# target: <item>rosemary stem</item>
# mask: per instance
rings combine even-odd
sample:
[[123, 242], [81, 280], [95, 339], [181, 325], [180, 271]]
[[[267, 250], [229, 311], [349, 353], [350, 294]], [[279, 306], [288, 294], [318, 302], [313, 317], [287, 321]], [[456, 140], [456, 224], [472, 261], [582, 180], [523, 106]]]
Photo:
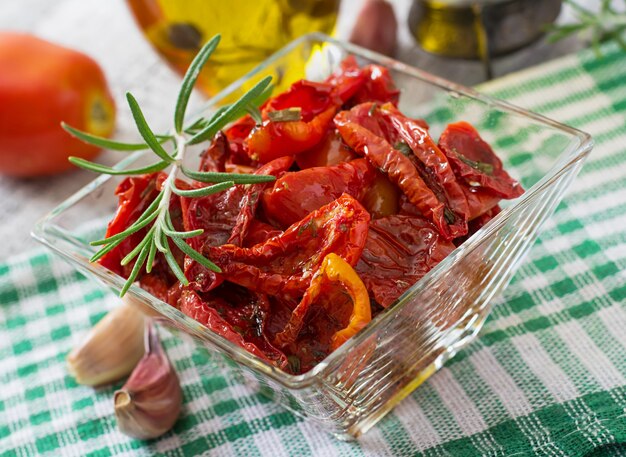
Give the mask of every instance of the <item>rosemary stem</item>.
[[[187, 145], [185, 137], [180, 134], [176, 134], [174, 137], [176, 147], [175, 148], [172, 167], [167, 178], [166, 179], [163, 184], [163, 195], [158, 208], [158, 215], [155, 224], [156, 229], [155, 238], [160, 239], [162, 229], [165, 225], [166, 221], [166, 217], [169, 210], [170, 201], [177, 173], [183, 161]], [[161, 246], [161, 243], [157, 243], [157, 247], [159, 251], [164, 252], [167, 250], [167, 246]]]

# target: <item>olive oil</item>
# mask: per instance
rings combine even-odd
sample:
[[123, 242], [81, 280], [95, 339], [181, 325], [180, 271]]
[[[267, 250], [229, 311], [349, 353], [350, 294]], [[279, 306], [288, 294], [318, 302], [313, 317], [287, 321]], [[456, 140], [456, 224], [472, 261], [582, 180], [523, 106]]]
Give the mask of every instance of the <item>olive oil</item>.
[[199, 85], [207, 95], [213, 95], [220, 90], [249, 71], [281, 47], [301, 35], [315, 31], [330, 33], [334, 30], [340, 0], [126, 0], [145, 36], [174, 69], [182, 75], [201, 46], [217, 32], [222, 36], [220, 44], [208, 62], [199, 78]]

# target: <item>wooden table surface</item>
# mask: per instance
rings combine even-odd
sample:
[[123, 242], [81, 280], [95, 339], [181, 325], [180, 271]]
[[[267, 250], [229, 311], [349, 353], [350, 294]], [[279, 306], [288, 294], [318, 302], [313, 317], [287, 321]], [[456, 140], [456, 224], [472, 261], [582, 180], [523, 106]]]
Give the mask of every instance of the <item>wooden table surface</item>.
[[[129, 14], [123, 0], [0, 0], [0, 29], [28, 31], [44, 38], [84, 51], [96, 59], [103, 67], [118, 106], [117, 137], [129, 139], [137, 137], [123, 97], [126, 91], [131, 90], [141, 102], [148, 118], [155, 128], [166, 127], [174, 101], [179, 79], [160, 59], [144, 40]], [[20, 180], [0, 176], [0, 240], [0, 260], [34, 247], [36, 243], [29, 236], [30, 230], [37, 220], [67, 197], [94, 178], [93, 174], [79, 170], [46, 179]], [[399, 22], [399, 47], [396, 58], [469, 86], [483, 80], [482, 66], [476, 62], [443, 59], [425, 53], [416, 45], [407, 28], [406, 21], [411, 0], [392, 0]], [[526, 50], [497, 60], [495, 64], [496, 77], [579, 49], [581, 45], [575, 38], [550, 46], [542, 40]], [[339, 25], [339, 36], [346, 37], [353, 23], [361, 0], [343, 1]], [[120, 153], [109, 152], [100, 157], [104, 163], [113, 163], [121, 158]], [[565, 7], [560, 20], [567, 20], [572, 13]], [[584, 0], [590, 6], [596, 5], [598, 0]], [[201, 99], [197, 98], [192, 102], [198, 104]]]

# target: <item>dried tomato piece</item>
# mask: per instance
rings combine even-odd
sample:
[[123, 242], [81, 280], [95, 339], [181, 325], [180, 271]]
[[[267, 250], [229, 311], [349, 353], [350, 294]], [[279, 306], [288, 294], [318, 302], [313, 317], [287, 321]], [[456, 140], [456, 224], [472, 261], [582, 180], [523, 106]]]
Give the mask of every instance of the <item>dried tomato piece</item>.
[[242, 246], [246, 247], [250, 247], [266, 241], [271, 238], [281, 234], [282, 230], [278, 229], [271, 225], [261, 221], [255, 218], [251, 220], [247, 235], [244, 240]]
[[468, 234], [462, 237], [458, 238], [454, 240], [454, 245], [459, 246], [477, 232], [481, 228], [501, 212], [501, 208], [497, 205], [486, 211], [474, 219], [470, 221], [468, 225], [469, 229]]
[[397, 88], [390, 74], [389, 70], [385, 67], [378, 65], [371, 64], [364, 67], [363, 72], [365, 77], [362, 85], [349, 102], [349, 104], [354, 105], [366, 102], [375, 102], [381, 104], [390, 103], [397, 107], [400, 92]]
[[328, 109], [329, 107], [340, 106], [342, 102], [336, 93], [335, 89], [331, 84], [316, 82], [305, 80], [301, 80], [292, 84], [288, 90], [274, 97], [267, 102], [262, 111], [266, 118], [268, 113], [293, 108], [300, 108], [301, 116], [302, 120], [307, 122]]
[[364, 102], [391, 103], [397, 106], [400, 92], [397, 88], [390, 74], [388, 69], [382, 66], [373, 64], [359, 67], [357, 62], [354, 56], [348, 56], [334, 73], [326, 79], [326, 82], [335, 86], [337, 93], [342, 100], [345, 106], [350, 107]]
[[355, 269], [371, 294], [380, 305], [387, 307], [395, 301], [398, 297], [448, 255], [455, 247], [452, 243], [442, 239], [436, 227], [426, 219], [421, 217], [401, 215], [393, 215], [371, 221], [367, 240], [361, 257]]
[[365, 74], [362, 68], [360, 68], [354, 56], [350, 55], [342, 61], [339, 68], [324, 81], [327, 83], [331, 84], [336, 87], [336, 92], [342, 101], [344, 103], [351, 99], [362, 86], [365, 82]]
[[[143, 213], [159, 194], [160, 186], [167, 176], [164, 172], [137, 176], [126, 177], [117, 187], [115, 193], [119, 198], [118, 208], [114, 217], [108, 224], [105, 237], [110, 237], [123, 231], [135, 222]], [[122, 267], [119, 262], [145, 237], [147, 229], [142, 229], [126, 238], [121, 244], [105, 255], [99, 260], [100, 264], [123, 277], [128, 277], [134, 265], [134, 261]]]
[[296, 341], [308, 312], [312, 304], [317, 301], [321, 303], [326, 312], [331, 316], [346, 306], [341, 305], [348, 301], [349, 314], [347, 319], [343, 316], [336, 316], [340, 328], [334, 331], [330, 339], [330, 349], [335, 350], [371, 321], [371, 310], [367, 290], [352, 266], [336, 254], [330, 253], [324, 259], [320, 267], [314, 275], [301, 301], [293, 311], [290, 318], [282, 332], [276, 335], [275, 344], [279, 347], [284, 347]]
[[469, 212], [467, 200], [461, 185], [458, 181], [446, 156], [432, 139], [421, 121], [412, 119], [405, 116], [392, 105], [383, 105], [378, 112], [389, 125], [388, 130], [396, 134], [389, 138], [401, 147], [402, 142], [408, 146], [412, 154], [408, 154], [423, 179], [444, 206], [444, 218], [454, 219], [453, 223], [447, 220], [452, 233], [455, 229], [460, 232], [464, 231]]
[[226, 159], [228, 158], [230, 151], [228, 139], [224, 133], [220, 131], [215, 136], [210, 146], [206, 150], [201, 153], [201, 158], [199, 166], [199, 171], [206, 172], [225, 172]]
[[232, 123], [224, 132], [228, 142], [230, 153], [225, 164], [229, 165], [233, 164], [238, 165], [250, 166], [255, 164], [255, 162], [251, 160], [247, 153], [247, 149], [245, 146], [245, 140], [256, 126], [256, 123], [249, 114]]
[[465, 121], [449, 124], [439, 139], [439, 145], [448, 158], [456, 174], [462, 178], [469, 185], [473, 187], [480, 187], [502, 198], [509, 199], [519, 197], [524, 191], [521, 185], [511, 177], [503, 168], [502, 163], [488, 143], [484, 141], [474, 127]]
[[296, 160], [297, 165], [301, 169], [324, 166], [332, 166], [337, 165], [343, 162], [348, 162], [358, 157], [344, 142], [336, 129], [329, 129], [322, 141], [312, 148], [297, 155]]
[[[178, 302], [179, 308], [182, 312], [233, 343], [238, 345], [253, 354], [281, 368], [285, 368], [287, 364], [286, 355], [271, 345], [265, 336], [265, 324], [269, 307], [268, 297], [258, 296], [256, 300], [248, 301], [242, 310], [232, 306], [222, 298], [211, 295], [207, 301], [203, 300], [198, 293], [191, 290], [184, 290]], [[255, 341], [247, 341], [246, 338], [250, 338]], [[234, 324], [230, 323], [229, 319], [233, 320]]]
[[[460, 195], [455, 192], [451, 197], [447, 191], [455, 179], [450, 169], [445, 175], [430, 169], [438, 164], [442, 165], [446, 158], [442, 154], [430, 159], [429, 155], [436, 155], [431, 148], [424, 150], [418, 149], [419, 153], [424, 156], [425, 164], [410, 150], [402, 152], [385, 138], [393, 139], [402, 138], [395, 124], [380, 114], [380, 110], [375, 104], [366, 103], [357, 106], [349, 111], [342, 111], [336, 116], [334, 121], [345, 142], [358, 153], [363, 155], [373, 164], [388, 175], [389, 179], [398, 186], [423, 215], [432, 220], [446, 239], [452, 239], [467, 233], [467, 203], [463, 193], [459, 186]], [[409, 125], [421, 134], [426, 131], [415, 121]]]
[[338, 255], [352, 265], [358, 261], [367, 237], [369, 214], [353, 197], [345, 194], [329, 204], [324, 206], [290, 227], [283, 233], [260, 244], [247, 248], [230, 245], [225, 245], [217, 247], [205, 246], [204, 253], [221, 268], [223, 277], [229, 281], [243, 286], [255, 291], [272, 295], [282, 294], [296, 298], [304, 293], [309, 284], [311, 275], [318, 269], [326, 255], [332, 252]]
[[316, 167], [286, 174], [276, 181], [273, 188], [265, 191], [262, 197], [262, 204], [266, 218], [278, 222], [281, 226], [286, 227], [302, 219], [311, 212], [331, 202], [346, 193], [360, 200], [367, 189], [371, 184], [375, 176], [375, 170], [366, 159], [357, 159], [353, 161], [329, 167]]
[[246, 138], [244, 144], [250, 159], [264, 163], [279, 157], [295, 155], [313, 147], [323, 139], [328, 129], [332, 124], [332, 119], [336, 111], [336, 106], [331, 106], [308, 121], [301, 120], [287, 121], [274, 121], [267, 119]]
[[[260, 183], [249, 185], [246, 189], [240, 203], [240, 210], [227, 243], [243, 246], [244, 240], [248, 233], [250, 225], [256, 211], [260, 198], [264, 190], [272, 183]], [[292, 165], [294, 161], [293, 157], [286, 156], [276, 159], [262, 166], [256, 170], [254, 174], [261, 175], [270, 175], [279, 177], [286, 173]]]

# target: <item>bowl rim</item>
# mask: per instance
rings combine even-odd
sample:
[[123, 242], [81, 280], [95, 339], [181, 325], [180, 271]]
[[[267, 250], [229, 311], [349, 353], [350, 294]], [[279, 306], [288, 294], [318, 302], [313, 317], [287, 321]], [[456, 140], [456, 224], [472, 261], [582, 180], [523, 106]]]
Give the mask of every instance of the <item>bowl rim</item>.
[[[559, 155], [560, 159], [546, 172], [542, 178], [493, 219], [474, 234], [407, 290], [391, 305], [380, 313], [364, 328], [325, 358], [309, 371], [298, 375], [292, 375], [281, 370], [198, 323], [178, 310], [148, 293], [134, 283], [127, 293], [131, 296], [146, 302], [158, 312], [169, 309], [170, 318], [189, 327], [193, 326], [215, 347], [236, 361], [289, 389], [296, 390], [306, 388], [317, 382], [343, 360], [349, 352], [372, 336], [378, 327], [398, 314], [409, 301], [410, 297], [463, 257], [478, 247], [483, 239], [501, 227], [512, 212], [527, 205], [542, 191], [574, 166], [585, 159], [593, 147], [593, 141], [590, 134], [510, 103], [481, 93], [471, 88], [455, 83], [389, 57], [315, 31], [297, 38], [270, 56], [257, 66], [205, 102], [199, 112], [216, 105], [274, 62], [287, 55], [306, 42], [316, 42], [332, 44], [351, 54], [362, 57], [442, 89], [475, 99], [499, 110], [518, 115], [562, 132], [578, 140], [578, 144], [563, 150]], [[65, 251], [54, 243], [58, 234], [54, 227], [53, 219], [110, 180], [113, 176], [101, 175], [78, 190], [38, 221], [30, 233], [35, 239], [70, 261], [79, 264], [93, 275], [120, 289], [126, 280], [98, 264], [92, 264], [85, 258]], [[121, 169], [138, 160], [147, 151], [138, 151], [120, 161], [112, 167]], [[445, 332], [454, 329], [456, 325], [451, 325]]]

